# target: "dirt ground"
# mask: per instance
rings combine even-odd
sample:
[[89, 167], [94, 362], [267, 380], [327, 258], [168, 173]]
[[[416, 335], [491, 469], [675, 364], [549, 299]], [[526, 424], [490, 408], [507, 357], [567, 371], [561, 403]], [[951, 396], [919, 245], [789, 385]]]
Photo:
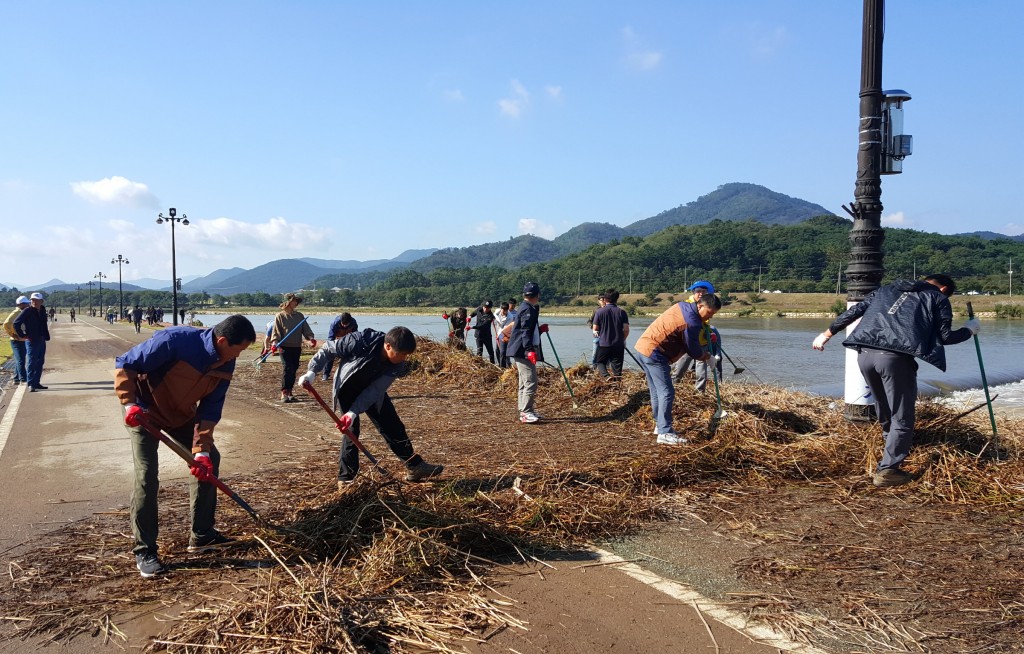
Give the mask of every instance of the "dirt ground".
[[[596, 542], [781, 630], [793, 639], [836, 652], [920, 651], [940, 653], [1022, 651], [1023, 604], [1024, 478], [1013, 476], [987, 501], [949, 501], [928, 469], [940, 464], [920, 454], [921, 482], [888, 492], [870, 487], [861, 452], [849, 452], [850, 462], [814, 463], [794, 459], [782, 475], [757, 461], [754, 452], [728, 451], [729, 467], [711, 458], [692, 460], [722, 439], [709, 434], [684, 450], [656, 446], [641, 381], [608, 386], [583, 376], [573, 376], [580, 408], [575, 410], [556, 371], [544, 370], [537, 408], [545, 420], [532, 426], [517, 422], [514, 374], [439, 352], [421, 358], [418, 371], [394, 383], [391, 394], [420, 454], [447, 467], [441, 481], [401, 489], [401, 501], [447, 516], [442, 531], [472, 526], [485, 536], [499, 533], [534, 557], [550, 560]], [[99, 635], [114, 616], [136, 643], [168, 619], [199, 604], [207, 614], [261, 584], [254, 572], [278, 564], [255, 540], [229, 557], [187, 556], [184, 529], [165, 529], [161, 538], [175, 574], [154, 583], [141, 580], [132, 568], [126, 546], [124, 509], [92, 516], [49, 537], [49, 544], [4, 556], [12, 583], [0, 587], [0, 606], [8, 616], [31, 588], [38, 608], [27, 611], [50, 636], [71, 637], [89, 623]], [[716, 651], [714, 641], [695, 643], [692, 650], [673, 649], [665, 634], [639, 623], [617, 629], [622, 603], [648, 606], [643, 614], [660, 624], [698, 617], [693, 608], [622, 584], [603, 567], [587, 568], [588, 584], [607, 588], [601, 601], [581, 590], [572, 606], [549, 589], [575, 584], [567, 575], [575, 562], [556, 572], [542, 566], [511, 575], [494, 565], [478, 568], [491, 600], [508, 595], [508, 621], [475, 632], [485, 643], [459, 645], [477, 652]], [[302, 391], [298, 404], [278, 404], [277, 365], [270, 362], [258, 370], [240, 362], [224, 416], [258, 436], [245, 442], [261, 456], [241, 457], [231, 476], [231, 486], [270, 519], [280, 523], [348, 501], [335, 487], [337, 434], [327, 415]], [[742, 431], [747, 412], [770, 429], [765, 448], [798, 447], [807, 439], [826, 439], [822, 403], [796, 398], [807, 407], [733, 404], [739, 416], [728, 428]], [[180, 489], [161, 490], [161, 524], [182, 525], [188, 508]], [[259, 537], [247, 515], [226, 501], [218, 511], [224, 530]], [[681, 402], [693, 414], [679, 417], [705, 429], [715, 404], [706, 397], [689, 397], [681, 386]], [[362, 441], [390, 471], [401, 474], [400, 466], [367, 421]], [[716, 629], [720, 651], [762, 651], [742, 636], [733, 641]], [[72, 556], [82, 568], [67, 578], [45, 569]], [[376, 475], [365, 463], [355, 494], [365, 492]], [[194, 597], [181, 589], [199, 578], [210, 591]], [[478, 540], [467, 551], [485, 557], [492, 553]], [[88, 355], [124, 351], [116, 344]], [[512, 626], [528, 614], [529, 631]], [[863, 427], [866, 442], [877, 427]], [[973, 480], [948, 481], [958, 489]], [[620, 638], [646, 632], [647, 639]]]

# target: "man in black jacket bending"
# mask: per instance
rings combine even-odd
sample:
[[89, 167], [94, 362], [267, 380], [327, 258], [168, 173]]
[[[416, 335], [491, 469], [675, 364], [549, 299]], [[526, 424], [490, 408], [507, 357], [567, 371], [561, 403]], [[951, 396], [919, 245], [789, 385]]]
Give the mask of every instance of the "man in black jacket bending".
[[912, 480], [912, 475], [899, 468], [909, 453], [913, 438], [917, 392], [917, 362], [913, 359], [920, 358], [945, 372], [946, 362], [943, 346], [964, 342], [979, 332], [979, 321], [971, 318], [962, 329], [951, 331], [952, 309], [948, 299], [955, 291], [955, 282], [945, 274], [935, 274], [916, 282], [899, 280], [880, 288], [836, 318], [829, 328], [815, 338], [812, 347], [822, 351], [829, 339], [859, 318], [860, 322], [843, 345], [858, 350], [858, 365], [873, 398], [885, 441], [883, 457], [873, 477], [875, 487], [899, 486]]

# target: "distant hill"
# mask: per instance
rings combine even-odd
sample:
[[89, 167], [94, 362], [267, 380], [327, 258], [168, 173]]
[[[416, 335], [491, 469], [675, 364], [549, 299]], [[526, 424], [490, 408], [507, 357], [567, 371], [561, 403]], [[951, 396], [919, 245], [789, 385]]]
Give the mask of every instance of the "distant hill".
[[[219, 284], [225, 280], [236, 275], [246, 272], [246, 269], [239, 267], [227, 269], [219, 269], [205, 276], [196, 278], [182, 285], [183, 292], [200, 292], [202, 291], [223, 293], [222, 291], [216, 290], [210, 290], [218, 288]], [[169, 289], [169, 281], [164, 288]], [[231, 291], [234, 292], [243, 292], [241, 291]]]
[[830, 211], [819, 205], [772, 191], [762, 186], [746, 183], [730, 183], [721, 186], [716, 190], [691, 202], [627, 226], [625, 230], [629, 235], [644, 237], [674, 225], [695, 225], [708, 223], [713, 220], [734, 221], [754, 220], [766, 224], [792, 225], [819, 215], [833, 215]]
[[986, 240], [1006, 239], [1020, 242], [1024, 242], [1024, 233], [1016, 236], [1007, 235], [989, 231], [976, 231], [972, 232], [955, 234], [955, 236], [974, 236]]
[[644, 237], [674, 225], [696, 225], [709, 223], [714, 220], [731, 221], [753, 220], [765, 224], [796, 224], [816, 216], [834, 215], [822, 206], [772, 191], [762, 186], [746, 183], [728, 183], [690, 203], [633, 223], [624, 228], [608, 223], [587, 222], [579, 225], [550, 241], [534, 236], [521, 236], [503, 242], [440, 250], [411, 264], [410, 268], [422, 273], [446, 267], [474, 267], [490, 265], [514, 269], [579, 252], [593, 245], [610, 242], [629, 236]]

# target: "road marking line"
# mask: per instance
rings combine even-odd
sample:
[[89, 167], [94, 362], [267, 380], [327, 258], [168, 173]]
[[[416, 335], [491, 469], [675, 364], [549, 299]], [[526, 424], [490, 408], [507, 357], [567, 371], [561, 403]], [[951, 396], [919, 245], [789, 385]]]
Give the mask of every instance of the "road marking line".
[[9, 405], [0, 423], [0, 457], [2, 455], [23, 397], [28, 384], [24, 383], [17, 385], [14, 391]]
[[688, 586], [665, 578], [634, 564], [611, 552], [595, 548], [594, 552], [598, 555], [600, 563], [618, 563], [614, 567], [629, 576], [661, 592], [682, 602], [696, 602], [701, 611], [711, 616], [716, 620], [746, 635], [753, 641], [782, 650], [799, 654], [828, 654], [826, 651], [806, 644], [793, 641], [783, 634], [763, 624], [754, 623], [743, 615], [702, 595]]
[[[81, 324], [91, 327], [107, 334], [115, 338], [131, 343], [131, 340], [119, 335], [115, 334], [96, 325], [83, 321]], [[79, 323], [76, 322], [76, 327]]]

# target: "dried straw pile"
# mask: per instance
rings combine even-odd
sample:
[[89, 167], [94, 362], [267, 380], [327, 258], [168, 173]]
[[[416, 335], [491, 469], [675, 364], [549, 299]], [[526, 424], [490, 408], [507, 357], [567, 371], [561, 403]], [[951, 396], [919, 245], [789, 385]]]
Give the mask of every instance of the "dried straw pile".
[[[723, 384], [723, 400], [730, 415], [712, 436], [708, 425], [716, 407], [713, 394], [697, 395], [684, 383], [677, 388], [676, 429], [692, 439], [688, 447], [656, 447], [644, 379], [633, 373], [614, 383], [600, 380], [579, 366], [568, 371], [581, 409], [573, 410], [559, 371], [542, 368], [538, 407], [546, 419], [534, 426], [514, 423], [516, 375], [443, 345], [421, 340], [410, 374], [392, 387], [396, 403], [419, 448], [449, 466], [440, 482], [422, 485], [398, 483], [364, 469], [362, 481], [340, 495], [334, 485], [336, 446], [324, 444], [293, 468], [227, 480], [242, 496], [287, 530], [255, 529], [242, 511], [224, 501], [219, 516], [227, 531], [252, 533], [250, 545], [219, 557], [173, 557], [175, 573], [155, 584], [140, 580], [130, 564], [126, 514], [99, 516], [56, 533], [49, 546], [18, 554], [9, 561], [10, 581], [0, 589], [0, 613], [14, 625], [13, 635], [46, 634], [58, 640], [96, 630], [116, 638], [116, 625], [125, 615], [147, 610], [179, 617], [151, 648], [184, 651], [350, 652], [427, 649], [446, 651], [460, 638], [483, 638], [496, 629], [521, 626], [489, 589], [487, 579], [501, 563], [527, 559], [541, 550], [626, 534], [646, 523], [684, 510], [710, 516], [719, 508], [729, 511], [726, 526], [764, 550], [739, 566], [750, 583], [788, 581], [803, 593], [780, 598], [771, 594], [741, 601], [750, 613], [806, 639], [822, 636], [864, 644], [869, 628], [862, 614], [837, 618], [844, 608], [814, 610], [843, 596], [786, 566], [799, 555], [792, 539], [765, 536], [766, 528], [802, 511], [821, 527], [812, 509], [860, 497], [869, 511], [880, 494], [863, 483], [880, 447], [877, 426], [848, 424], [829, 400], [762, 386]], [[1024, 496], [1020, 425], [1003, 421], [1003, 462], [993, 462], [981, 420], [924, 402], [919, 411], [920, 432], [911, 467], [923, 469], [921, 481], [900, 493], [883, 493], [902, 505], [981, 508], [1019, 506]], [[821, 561], [808, 549], [802, 568], [842, 567], [852, 552], [867, 552], [873, 537], [853, 528], [817, 539], [837, 543]], [[236, 377], [239, 393], [275, 397], [276, 369], [265, 369], [250, 379]], [[162, 491], [162, 520], [181, 526], [188, 511], [180, 487]], [[1001, 576], [986, 601], [1011, 607], [1016, 591]], [[367, 428], [363, 440], [397, 473], [396, 465]], [[290, 406], [322, 422], [325, 416], [310, 402]], [[165, 551], [182, 552], [185, 538], [164, 540]], [[874, 609], [863, 594], [841, 600]], [[896, 642], [895, 629], [886, 629], [883, 640]]]

